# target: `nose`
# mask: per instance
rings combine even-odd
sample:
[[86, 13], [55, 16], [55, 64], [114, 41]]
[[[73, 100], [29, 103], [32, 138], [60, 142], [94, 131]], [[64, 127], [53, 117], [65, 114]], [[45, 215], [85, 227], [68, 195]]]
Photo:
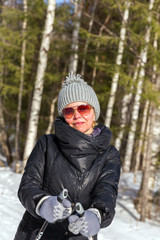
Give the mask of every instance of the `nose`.
[[74, 111], [74, 119], [76, 119], [80, 117], [81, 117], [81, 115], [77, 110], [76, 108]]

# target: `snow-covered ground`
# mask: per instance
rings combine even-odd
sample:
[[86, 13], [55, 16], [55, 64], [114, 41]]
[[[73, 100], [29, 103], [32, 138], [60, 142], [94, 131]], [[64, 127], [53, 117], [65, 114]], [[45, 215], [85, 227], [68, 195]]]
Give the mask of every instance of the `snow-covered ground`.
[[[132, 174], [122, 174], [121, 176], [119, 196], [117, 202], [116, 215], [111, 225], [107, 228], [100, 231], [98, 240], [160, 240], [160, 222], [147, 221], [146, 223], [139, 222], [138, 219], [139, 217], [135, 209], [133, 204], [132, 199], [136, 194], [139, 187], [140, 178], [137, 179], [137, 184], [134, 183]], [[17, 190], [21, 179], [21, 175], [13, 173], [10, 168], [0, 168], [0, 240], [13, 240], [17, 227], [24, 211], [24, 209], [20, 203], [17, 197]]]

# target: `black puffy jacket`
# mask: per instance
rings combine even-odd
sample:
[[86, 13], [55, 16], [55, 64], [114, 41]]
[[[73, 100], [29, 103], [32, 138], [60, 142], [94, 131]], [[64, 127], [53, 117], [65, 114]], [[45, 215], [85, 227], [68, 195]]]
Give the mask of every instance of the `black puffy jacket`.
[[[19, 198], [26, 210], [18, 228], [15, 238], [15, 240], [34, 240], [36, 235], [41, 227], [44, 221], [42, 218], [35, 213], [36, 206], [42, 197], [50, 195], [58, 195], [64, 188], [68, 189], [69, 194], [68, 198], [72, 203], [81, 202], [84, 208], [94, 207], [100, 210], [102, 218], [101, 227], [107, 227], [111, 222], [114, 216], [120, 170], [120, 159], [118, 151], [114, 147], [110, 145], [111, 134], [110, 130], [100, 123], [97, 127], [101, 128], [101, 133], [95, 137], [91, 137], [78, 131], [67, 124], [60, 118], [57, 118], [55, 122], [55, 135], [45, 135], [40, 138], [36, 144], [28, 160], [21, 182], [18, 193]], [[74, 235], [68, 231], [68, 221], [67, 219], [62, 222], [58, 222], [54, 224], [49, 224], [41, 239], [42, 240], [61, 240], [66, 239], [85, 240], [85, 237]]]

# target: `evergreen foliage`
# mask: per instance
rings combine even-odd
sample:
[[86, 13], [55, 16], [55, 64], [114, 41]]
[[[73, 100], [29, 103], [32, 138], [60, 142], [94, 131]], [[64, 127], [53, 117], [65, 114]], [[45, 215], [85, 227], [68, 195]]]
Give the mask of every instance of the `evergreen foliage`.
[[[23, 97], [21, 119], [20, 144], [20, 153], [22, 158], [24, 147], [30, 109], [32, 98], [32, 93], [37, 69], [39, 52], [45, 20], [46, 12], [46, 1], [40, 0], [28, 0], [27, 26], [26, 32], [22, 35], [23, 10], [22, 5], [23, 1], [17, 1], [15, 6], [10, 6], [1, 4], [0, 15], [0, 54], [1, 86], [0, 93], [3, 104], [3, 112], [5, 120], [6, 130], [12, 151], [14, 154], [14, 140], [18, 95], [19, 89], [21, 49], [23, 38], [25, 36], [27, 43]], [[99, 121], [104, 123], [107, 104], [109, 97], [112, 78], [117, 69], [115, 62], [117, 53], [123, 14], [125, 7], [125, 1], [103, 0], [98, 3], [93, 24], [92, 32], [88, 34], [88, 29], [92, 11], [94, 0], [89, 1], [85, 1], [82, 15], [79, 44], [79, 57], [78, 72], [80, 73], [82, 65], [84, 49], [86, 40], [89, 39], [84, 78], [90, 85], [92, 81], [93, 68], [96, 67], [96, 80], [93, 87], [97, 93], [101, 107], [101, 115]], [[50, 110], [50, 105], [54, 97], [57, 95], [66, 74], [68, 73], [69, 59], [71, 52], [72, 33], [74, 17], [74, 5], [69, 2], [57, 6], [55, 20], [48, 57], [48, 62], [44, 82], [44, 90], [40, 115], [37, 138], [45, 132], [48, 126]], [[144, 37], [147, 24], [149, 0], [138, 1], [134, 0], [131, 4], [129, 20], [126, 24], [127, 30], [127, 34], [123, 56], [122, 64], [119, 69], [120, 75], [119, 84], [113, 114], [111, 127], [115, 138], [120, 128], [121, 107], [123, 95], [131, 92], [135, 95], [137, 82], [133, 78], [137, 63], [140, 56], [141, 49], [145, 48], [145, 42]], [[149, 44], [148, 59], [145, 69], [145, 80], [141, 102], [148, 100], [158, 106], [160, 105], [159, 90], [152, 81], [153, 72], [153, 66], [156, 65], [156, 76], [159, 76], [160, 62], [160, 50], [153, 47], [154, 38], [156, 33], [158, 38], [158, 44], [160, 39], [159, 10], [159, 1], [156, 1], [152, 15], [152, 27], [151, 40]], [[125, 128], [125, 134], [122, 146], [125, 146], [127, 134], [130, 125], [128, 116], [128, 124]], [[136, 136], [140, 136], [139, 132], [142, 121], [139, 119]], [[132, 102], [131, 100], [128, 115], [132, 112]], [[94, 62], [97, 55], [98, 61]], [[103, 25], [103, 31], [99, 34]], [[57, 109], [54, 115], [57, 116]]]

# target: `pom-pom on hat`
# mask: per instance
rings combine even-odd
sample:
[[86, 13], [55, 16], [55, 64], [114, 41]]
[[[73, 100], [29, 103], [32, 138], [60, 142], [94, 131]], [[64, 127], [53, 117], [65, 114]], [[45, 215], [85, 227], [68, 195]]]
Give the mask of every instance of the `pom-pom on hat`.
[[66, 78], [65, 82], [62, 84], [62, 88], [59, 94], [58, 99], [58, 112], [61, 117], [62, 115], [62, 110], [70, 103], [79, 101], [88, 103], [90, 105], [94, 108], [95, 112], [95, 119], [96, 121], [99, 117], [100, 113], [100, 107], [98, 99], [92, 87], [90, 86], [82, 79], [80, 74], [75, 75], [72, 71]]

